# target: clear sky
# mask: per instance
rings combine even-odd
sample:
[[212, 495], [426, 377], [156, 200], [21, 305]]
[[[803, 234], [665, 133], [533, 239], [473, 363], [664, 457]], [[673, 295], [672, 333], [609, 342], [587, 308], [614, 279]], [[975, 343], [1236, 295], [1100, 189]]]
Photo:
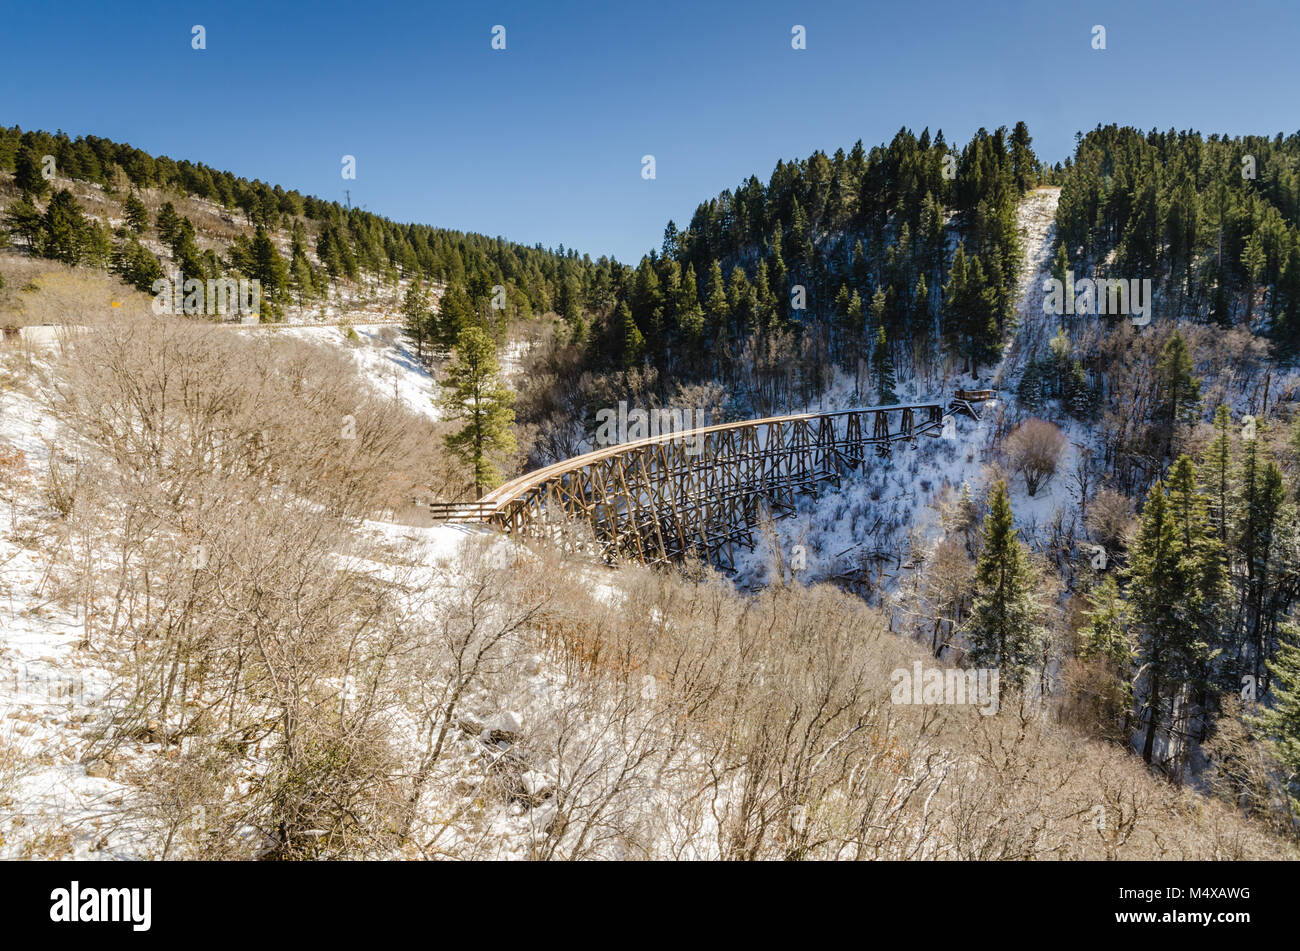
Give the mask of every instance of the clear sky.
[[[942, 129], [950, 142], [963, 142], [976, 130], [1027, 121], [1039, 156], [1054, 162], [1071, 154], [1075, 132], [1104, 122], [1239, 134], [1291, 133], [1300, 127], [1300, 0], [1179, 0], [824, 2], [530, 2], [394, 3], [372, 0], [107, 3], [100, 0], [6, 3], [0, 31], [0, 123], [106, 137], [328, 198], [344, 199], [389, 217], [634, 260], [659, 242], [669, 217], [684, 225], [699, 202], [755, 173], [766, 182], [776, 161], [886, 141], [901, 127]], [[356, 156], [356, 181], [341, 179], [344, 154]], [[206, 50], [190, 48], [194, 24], [206, 27]], [[1106, 51], [1092, 49], [1093, 25], [1106, 27]], [[506, 27], [506, 50], [491, 49], [493, 26]], [[656, 156], [656, 179], [641, 178], [644, 154]], [[806, 50], [790, 46], [795, 24], [806, 27]]]

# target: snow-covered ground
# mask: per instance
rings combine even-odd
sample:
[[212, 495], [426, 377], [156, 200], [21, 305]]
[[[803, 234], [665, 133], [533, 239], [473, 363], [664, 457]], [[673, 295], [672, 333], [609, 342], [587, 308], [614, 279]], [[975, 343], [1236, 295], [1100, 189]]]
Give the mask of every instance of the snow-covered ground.
[[[906, 385], [899, 390], [903, 399], [948, 399], [956, 387], [994, 387], [997, 399], [982, 406], [980, 420], [954, 413], [956, 439], [920, 437], [915, 445], [897, 443], [888, 459], [868, 458], [864, 470], [847, 478], [839, 488], [828, 486], [815, 498], [806, 496], [795, 515], [773, 522], [769, 536], [756, 535], [756, 549], [738, 553], [736, 576], [744, 586], [769, 583], [775, 566], [784, 565], [788, 579], [792, 562], [805, 561], [807, 567], [797, 575], [805, 583], [838, 578], [864, 581], [870, 589], [889, 592], [912, 566], [916, 555], [923, 555], [943, 536], [936, 502], [967, 485], [976, 500], [985, 494], [1000, 422], [1025, 417], [1015, 398], [1014, 387], [1021, 365], [1044, 347], [1056, 329], [1051, 316], [1043, 314], [1043, 283], [1050, 275], [1055, 210], [1060, 189], [1046, 188], [1030, 192], [1017, 211], [1026, 256], [1020, 279], [1016, 332], [997, 367], [954, 381], [940, 393], [917, 392]], [[1030, 542], [1039, 540], [1044, 526], [1052, 525], [1058, 510], [1077, 511], [1068, 480], [1089, 437], [1085, 426], [1069, 422], [1061, 426], [1068, 440], [1055, 477], [1031, 497], [1021, 479], [1008, 480], [1017, 524]], [[824, 398], [818, 408], [835, 409], [853, 405], [843, 385]]]
[[341, 348], [352, 357], [361, 376], [382, 395], [393, 397], [415, 412], [432, 420], [442, 418], [434, 402], [438, 388], [431, 371], [418, 359], [410, 339], [395, 326], [386, 324], [350, 325], [356, 336], [354, 340], [347, 336], [346, 327], [332, 326], [310, 327], [288, 327], [274, 332], [308, 341], [321, 346]]
[[[116, 660], [111, 645], [86, 646], [101, 620], [55, 598], [59, 557], [67, 562], [69, 538], [45, 494], [53, 446], [67, 447], [44, 391], [52, 373], [50, 352], [0, 347], [0, 857], [132, 858], [142, 854], [122, 819], [133, 790], [115, 776], [156, 752], [146, 740], [124, 743], [102, 759], [91, 753], [92, 742], [117, 711], [124, 687], [111, 673]], [[401, 339], [378, 328], [358, 328], [362, 343], [349, 346], [365, 378], [377, 387], [394, 387], [402, 402], [432, 417], [433, 379], [407, 352]], [[430, 563], [452, 558], [469, 533], [453, 527], [436, 527], [420, 530]], [[373, 528], [399, 538], [415, 529], [377, 523]], [[344, 340], [338, 328], [286, 331], [309, 336], [330, 333]]]
[[[52, 446], [68, 447], [45, 396], [52, 365], [15, 350], [0, 350], [0, 679], [0, 857], [133, 859], [156, 856], [157, 843], [127, 772], [167, 752], [149, 734], [116, 745], [110, 754], [96, 752], [95, 739], [115, 722], [130, 689], [117, 672], [114, 646], [94, 637], [97, 622], [54, 598], [55, 579], [68, 557], [62, 521], [44, 496]], [[499, 773], [491, 764], [509, 758], [512, 769], [521, 757], [502, 736], [538, 731], [574, 706], [569, 686], [525, 637], [514, 649], [522, 653], [488, 689], [476, 684], [461, 698], [448, 744], [430, 776], [418, 839], [435, 840], [441, 852], [468, 850], [479, 857], [526, 858], [543, 835], [556, 807], [543, 801], [563, 773], [557, 763], [528, 763], [522, 780], [538, 801], [535, 807], [484, 792]], [[371, 572], [399, 586], [411, 617], [434, 633], [461, 599], [480, 544], [486, 547], [488, 563], [511, 576], [536, 557], [513, 541], [483, 527], [438, 525], [423, 527], [370, 520], [359, 531], [369, 555], [348, 557], [347, 568]], [[432, 416], [432, 380], [399, 337], [366, 326], [356, 328], [362, 343], [347, 342], [339, 328], [291, 329], [282, 332], [350, 349], [364, 378], [377, 388], [395, 387], [401, 401]], [[417, 763], [431, 726], [417, 704], [393, 712], [391, 741]], [[607, 604], [622, 595], [605, 570], [591, 564], [590, 591]], [[573, 734], [594, 745], [612, 743], [595, 722]], [[454, 817], [437, 838], [434, 817]]]
[[[111, 676], [101, 656], [83, 649], [88, 621], [56, 603], [50, 594], [50, 573], [60, 540], [41, 490], [57, 425], [40, 399], [18, 388], [0, 388], [0, 457], [11, 461], [0, 479], [0, 818], [0, 855], [82, 858], [130, 855], [111, 850], [100, 834], [105, 811], [122, 803], [126, 787], [108, 777], [104, 763], [82, 761], [86, 743], [110, 709]], [[37, 362], [32, 377], [47, 369]]]

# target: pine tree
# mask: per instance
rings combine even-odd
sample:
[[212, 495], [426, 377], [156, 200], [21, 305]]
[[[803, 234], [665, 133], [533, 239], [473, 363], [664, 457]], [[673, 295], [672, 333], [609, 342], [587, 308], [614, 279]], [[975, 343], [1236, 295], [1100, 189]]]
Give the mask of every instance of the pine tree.
[[1062, 284], [1063, 293], [1067, 291], [1066, 284], [1066, 279], [1070, 266], [1069, 257], [1063, 242], [1057, 245], [1057, 247], [1051, 268], [1052, 276]]
[[[209, 268], [202, 253], [196, 244], [194, 226], [188, 218], [179, 218], [173, 230], [170, 245], [173, 260], [179, 267], [185, 280], [194, 279], [202, 282], [206, 279]], [[250, 244], [244, 236], [239, 235], [235, 244], [242, 249], [247, 249], [247, 253], [241, 258], [232, 251], [232, 256], [240, 260], [239, 266], [252, 276], [256, 276], [256, 263]], [[239, 238], [245, 239], [241, 245]]]
[[423, 361], [423, 349], [425, 340], [429, 333], [431, 312], [422, 282], [417, 278], [412, 281], [405, 293], [401, 310], [404, 317], [404, 331], [415, 340], [417, 347], [417, 358]]
[[[288, 268], [283, 258], [279, 253], [263, 225], [258, 225], [251, 245], [252, 263], [252, 272], [250, 276], [260, 281], [263, 313], [274, 319], [281, 313], [280, 304], [288, 290], [289, 280]], [[192, 269], [186, 266], [185, 271], [188, 277]]]
[[40, 199], [50, 187], [43, 174], [43, 157], [30, 147], [22, 147], [15, 158], [15, 169], [14, 184], [20, 191], [24, 197]]
[[776, 305], [776, 319], [783, 327], [789, 314], [789, 298], [788, 275], [783, 254], [783, 229], [779, 220], [775, 225], [769, 244], [768, 274]]
[[869, 307], [870, 322], [868, 330], [874, 340], [877, 336], [879, 331], [884, 329], [885, 316], [887, 305], [887, 296], [884, 288], [878, 287], [873, 294]]
[[620, 303], [615, 313], [614, 321], [621, 348], [621, 362], [624, 369], [630, 369], [641, 364], [644, 358], [645, 348], [645, 341], [626, 303]]
[[1281, 272], [1275, 295], [1278, 310], [1273, 333], [1278, 349], [1285, 355], [1293, 355], [1300, 347], [1300, 239], [1292, 243]]
[[1300, 816], [1300, 627], [1290, 623], [1283, 630], [1276, 657], [1268, 662], [1268, 668], [1274, 678], [1271, 690], [1274, 700], [1273, 706], [1263, 711], [1252, 723], [1270, 740], [1269, 753], [1276, 762], [1282, 775], [1293, 812]]
[[1258, 233], [1253, 233], [1247, 240], [1241, 255], [1241, 261], [1242, 271], [1246, 280], [1246, 290], [1247, 308], [1245, 318], [1249, 323], [1253, 315], [1254, 301], [1258, 285], [1264, 274], [1267, 258], [1265, 250]]
[[514, 395], [501, 385], [494, 342], [485, 330], [477, 326], [470, 326], [461, 331], [454, 348], [452, 361], [441, 384], [443, 391], [437, 402], [450, 418], [465, 421], [465, 426], [457, 432], [444, 437], [448, 449], [472, 468], [477, 497], [481, 498], [485, 490], [500, 483], [501, 476], [492, 458], [515, 451], [516, 444], [512, 429], [514, 421]]
[[1131, 608], [1121, 595], [1116, 576], [1112, 572], [1087, 594], [1087, 623], [1080, 632], [1079, 656], [1083, 660], [1101, 665], [1106, 675], [1106, 682], [1098, 687], [1095, 701], [1101, 714], [1120, 728], [1114, 739], [1127, 744], [1129, 733], [1129, 719], [1133, 702], [1133, 662], [1136, 652], [1131, 631]]
[[932, 317], [930, 309], [930, 293], [924, 274], [918, 274], [917, 279], [913, 287], [913, 299], [914, 317], [912, 331], [912, 335], [919, 351], [925, 352], [934, 343]]
[[137, 241], [130, 239], [121, 244], [114, 250], [112, 260], [112, 270], [121, 276], [125, 282], [141, 291], [152, 292], [154, 282], [164, 277], [163, 271], [156, 257]]
[[1000, 351], [1000, 299], [1002, 291], [994, 270], [991, 280], [979, 256], [973, 256], [970, 260], [966, 282], [958, 303], [963, 332], [962, 337], [963, 349], [967, 359], [968, 372], [975, 373], [980, 365], [996, 359]]
[[295, 219], [292, 227], [291, 254], [289, 266], [290, 284], [297, 294], [300, 307], [305, 305], [308, 300], [316, 297], [318, 276], [316, 270], [312, 265], [306, 250], [306, 233], [301, 221]]
[[949, 271], [948, 281], [943, 288], [941, 310], [942, 331], [948, 348], [959, 353], [963, 351], [963, 335], [966, 322], [965, 309], [969, 303], [967, 290], [968, 266], [964, 244], [959, 243], [955, 251]]
[[43, 255], [75, 266], [86, 254], [88, 241], [88, 227], [78, 202], [68, 189], [60, 189], [49, 201], [44, 217]]
[[1178, 533], [1187, 569], [1197, 589], [1198, 599], [1188, 606], [1188, 621], [1194, 627], [1199, 643], [1204, 647], [1198, 649], [1202, 666], [1194, 674], [1192, 680], [1202, 706], [1206, 707], [1213, 682], [1211, 667], [1216, 657], [1224, 651], [1223, 631], [1228, 619], [1231, 598], [1227, 554], [1209, 519], [1207, 501], [1193, 461], [1186, 455], [1181, 455], [1171, 470], [1168, 479], [1169, 513]]
[[36, 253], [40, 253], [45, 231], [44, 218], [31, 201], [25, 197], [21, 197], [7, 205], [5, 219], [5, 225], [17, 236], [23, 238], [29, 249]]
[[1208, 518], [1212, 529], [1223, 546], [1228, 545], [1233, 517], [1232, 495], [1234, 462], [1231, 419], [1228, 407], [1221, 404], [1216, 411], [1214, 423], [1214, 436], [1205, 454], [1205, 463], [1201, 470], [1203, 483], [1208, 503]]
[[893, 357], [885, 329], [882, 325], [877, 332], [872, 364], [872, 371], [878, 394], [878, 405], [893, 405], [899, 402], [895, 389], [896, 384]]
[[145, 234], [149, 228], [150, 220], [147, 208], [133, 191], [127, 197], [124, 204], [124, 211], [128, 225], [135, 235], [140, 236]]
[[1244, 574], [1240, 586], [1240, 612], [1245, 624], [1244, 631], [1251, 655], [1247, 668], [1259, 683], [1267, 683], [1266, 662], [1269, 644], [1275, 639], [1281, 605], [1272, 595], [1279, 569], [1279, 550], [1282, 544], [1286, 492], [1283, 475], [1277, 464], [1260, 448], [1263, 425], [1260, 421], [1254, 438], [1243, 439], [1236, 479], [1236, 547]]
[[833, 328], [837, 344], [847, 352], [847, 343], [852, 336], [848, 326], [849, 297], [850, 293], [847, 283], [841, 283], [833, 301], [832, 310], [834, 321]]
[[1005, 481], [998, 480], [990, 490], [983, 530], [983, 543], [976, 567], [974, 604], [963, 630], [971, 645], [969, 660], [972, 665], [999, 668], [1001, 687], [1024, 685], [1034, 660], [1040, 656], [1046, 636], [1039, 604], [1034, 590], [1037, 580], [1026, 549], [1018, 539]]
[[[693, 362], [698, 362], [706, 330], [705, 314], [699, 300], [696, 276], [693, 265], [687, 265], [677, 289], [675, 307], [679, 329], [688, 352]], [[732, 273], [734, 288], [736, 273], [744, 274], [738, 269]], [[724, 306], [730, 309], [730, 301]], [[710, 306], [714, 305], [711, 299]]]
[[1200, 380], [1193, 376], [1194, 366], [1184, 338], [1179, 330], [1175, 330], [1164, 346], [1155, 368], [1160, 389], [1161, 416], [1169, 425], [1195, 422], [1200, 400]]
[[299, 306], [305, 306], [306, 302], [316, 296], [316, 274], [309, 260], [304, 252], [298, 251], [293, 255], [290, 265], [290, 282], [298, 297]]
[[162, 241], [170, 245], [175, 241], [181, 225], [181, 220], [172, 202], [168, 201], [161, 206], [156, 218], [156, 226], [158, 234]]
[[1128, 582], [1127, 598], [1132, 607], [1135, 626], [1140, 635], [1138, 655], [1147, 675], [1146, 707], [1148, 712], [1148, 727], [1143, 749], [1144, 762], [1152, 763], [1155, 738], [1161, 725], [1166, 689], [1172, 697], [1182, 685], [1192, 680], [1203, 668], [1205, 648], [1198, 625], [1203, 599], [1198, 583], [1197, 567], [1184, 545], [1162, 481], [1157, 481], [1149, 492], [1142, 512], [1141, 523], [1125, 574]]
[[704, 303], [704, 314], [707, 321], [709, 337], [716, 342], [724, 342], [730, 313], [720, 263], [715, 259], [710, 262], [706, 299]]
[[450, 351], [454, 348], [462, 333], [471, 326], [477, 326], [478, 318], [467, 294], [460, 283], [452, 282], [447, 285], [439, 301], [436, 339], [443, 350]]
[[1022, 193], [1028, 190], [1037, 180], [1036, 159], [1030, 146], [1032, 142], [1026, 123], [1020, 120], [1015, 126], [1011, 138], [1012, 175], [1017, 189]]
[[[863, 302], [858, 292], [854, 289], [843, 303], [842, 325], [844, 361], [854, 371], [855, 387], [855, 400], [859, 397], [861, 390], [862, 361], [866, 354], [865, 325], [865, 316]], [[841, 288], [847, 292], [847, 284]]]

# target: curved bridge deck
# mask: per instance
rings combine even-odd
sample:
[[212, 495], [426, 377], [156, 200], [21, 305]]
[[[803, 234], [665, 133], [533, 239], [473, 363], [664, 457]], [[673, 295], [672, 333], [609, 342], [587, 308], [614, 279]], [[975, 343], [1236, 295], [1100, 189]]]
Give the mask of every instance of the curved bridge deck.
[[678, 562], [693, 554], [716, 564], [733, 565], [735, 545], [752, 546], [752, 527], [766, 510], [776, 516], [793, 513], [796, 492], [815, 492], [821, 483], [837, 484], [845, 474], [865, 465], [870, 455], [887, 456], [893, 443], [926, 435], [939, 436], [945, 420], [941, 403], [914, 403], [762, 418], [674, 432], [610, 446], [535, 470], [500, 486], [476, 503], [443, 508], [442, 516], [463, 521], [485, 521], [513, 534], [556, 535], [566, 518], [587, 523], [608, 561], [632, 560], [647, 565]]

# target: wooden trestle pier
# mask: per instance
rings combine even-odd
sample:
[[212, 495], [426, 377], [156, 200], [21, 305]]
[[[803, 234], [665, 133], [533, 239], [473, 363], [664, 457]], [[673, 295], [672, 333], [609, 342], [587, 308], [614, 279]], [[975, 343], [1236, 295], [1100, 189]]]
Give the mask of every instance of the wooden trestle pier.
[[669, 433], [607, 447], [535, 470], [497, 488], [477, 502], [455, 504], [435, 503], [434, 516], [448, 521], [485, 522], [517, 535], [555, 535], [564, 518], [586, 522], [609, 562], [629, 560], [649, 565], [679, 562], [692, 554], [719, 565], [733, 565], [735, 545], [753, 546], [752, 529], [765, 509], [776, 518], [794, 512], [796, 492], [815, 492], [821, 483], [839, 484], [842, 476], [866, 465], [870, 455], [887, 455], [893, 443], [941, 433], [945, 411], [941, 403], [915, 403], [763, 418]]

